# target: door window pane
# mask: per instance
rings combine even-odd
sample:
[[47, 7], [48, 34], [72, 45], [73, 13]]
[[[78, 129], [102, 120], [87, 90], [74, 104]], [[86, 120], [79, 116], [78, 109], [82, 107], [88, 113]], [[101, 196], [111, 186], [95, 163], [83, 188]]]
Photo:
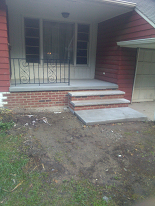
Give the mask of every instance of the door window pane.
[[72, 64], [73, 62], [73, 53], [74, 35], [74, 24], [68, 23], [62, 23], [56, 22], [44, 21], [43, 24], [43, 47], [44, 59], [52, 59], [67, 60], [69, 57], [71, 61]]

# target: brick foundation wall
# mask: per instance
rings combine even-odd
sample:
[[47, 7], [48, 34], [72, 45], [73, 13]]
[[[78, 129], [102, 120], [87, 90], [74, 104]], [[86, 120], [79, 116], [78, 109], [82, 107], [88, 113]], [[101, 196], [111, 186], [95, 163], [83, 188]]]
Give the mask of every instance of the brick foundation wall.
[[40, 92], [23, 92], [4, 94], [3, 96], [7, 97], [7, 102], [9, 103], [5, 106], [10, 109], [21, 108], [35, 108], [42, 107], [61, 106], [67, 106], [68, 102], [68, 91], [44, 91]]
[[[72, 90], [68, 91], [68, 90], [66, 91], [48, 91], [30, 92], [15, 92], [3, 94], [4, 97], [6, 97], [8, 98], [4, 100], [9, 103], [4, 106], [8, 108], [8, 109], [25, 108], [32, 108], [45, 107], [64, 106], [68, 106], [68, 94], [69, 92], [73, 92]], [[82, 91], [86, 91], [86, 90], [82, 90]], [[87, 90], [88, 91], [90, 91], [91, 90]], [[75, 89], [74, 91], [76, 91]], [[78, 89], [77, 91], [79, 91]]]

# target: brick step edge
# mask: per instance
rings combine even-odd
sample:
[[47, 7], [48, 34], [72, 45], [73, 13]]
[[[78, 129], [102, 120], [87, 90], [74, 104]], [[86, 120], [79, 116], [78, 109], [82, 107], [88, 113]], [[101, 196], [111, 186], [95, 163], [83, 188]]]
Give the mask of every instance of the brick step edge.
[[75, 101], [91, 100], [98, 100], [111, 99], [115, 99], [113, 98], [117, 99], [124, 98], [124, 94], [120, 95], [105, 95], [91, 96], [77, 96], [79, 97], [69, 96], [68, 98], [68, 102]]
[[85, 110], [99, 109], [110, 108], [126, 107], [128, 107], [128, 103], [124, 103], [122, 104], [116, 104], [102, 105], [93, 105], [89, 106], [91, 105], [87, 106], [78, 106], [74, 107], [73, 105], [69, 105], [69, 108], [72, 113], [74, 113], [74, 111]]

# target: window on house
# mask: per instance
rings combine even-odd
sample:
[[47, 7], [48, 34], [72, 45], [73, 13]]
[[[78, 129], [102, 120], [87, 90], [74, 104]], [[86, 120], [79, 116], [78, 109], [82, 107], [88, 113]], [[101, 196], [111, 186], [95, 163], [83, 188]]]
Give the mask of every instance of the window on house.
[[39, 21], [38, 19], [34, 19], [26, 18], [24, 19], [25, 27], [25, 46], [26, 52], [25, 50], [26, 54], [26, 62], [30, 62], [35, 63], [39, 62], [39, 35], [40, 37], [39, 32]]
[[68, 23], [63, 23], [47, 21], [44, 21], [43, 24], [43, 53], [44, 59], [58, 59], [63, 61], [68, 59], [69, 57], [72, 64], [73, 62], [73, 53], [74, 35], [74, 24]]
[[75, 63], [80, 64], [88, 64], [88, 55], [89, 39], [89, 25], [82, 24], [78, 24], [77, 42], [77, 62]]

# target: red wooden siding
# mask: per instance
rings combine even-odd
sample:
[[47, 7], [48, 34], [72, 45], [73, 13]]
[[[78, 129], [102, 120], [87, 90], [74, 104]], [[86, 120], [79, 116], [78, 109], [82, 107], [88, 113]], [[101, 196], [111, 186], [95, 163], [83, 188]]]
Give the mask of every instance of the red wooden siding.
[[9, 91], [10, 81], [10, 76], [9, 61], [8, 44], [7, 26], [6, 11], [6, 9], [5, 0], [1, 0], [0, 3], [0, 92], [7, 92]]
[[[136, 61], [137, 49], [127, 48], [120, 48], [117, 44], [118, 41], [122, 41], [138, 39], [149, 38], [155, 37], [155, 29], [145, 20], [138, 14], [134, 11], [119, 16], [101, 23], [98, 26], [98, 37], [97, 48], [96, 65], [95, 78], [98, 79], [111, 82], [118, 84], [119, 88], [120, 89], [126, 92], [125, 97], [131, 101], [134, 77], [136, 65]], [[105, 72], [105, 75], [102, 73]]]

